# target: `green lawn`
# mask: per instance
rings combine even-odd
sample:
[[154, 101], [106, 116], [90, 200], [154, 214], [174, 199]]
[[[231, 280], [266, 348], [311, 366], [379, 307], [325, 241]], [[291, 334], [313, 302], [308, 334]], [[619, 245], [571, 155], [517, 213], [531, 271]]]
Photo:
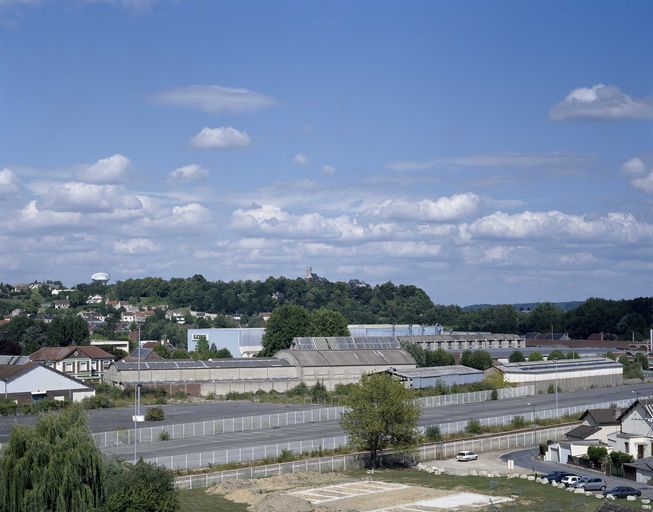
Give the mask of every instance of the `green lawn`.
[[246, 512], [247, 506], [243, 504], [238, 504], [230, 501], [218, 495], [210, 495], [205, 492], [205, 489], [197, 489], [193, 490], [180, 492], [180, 512]]
[[[500, 478], [494, 479], [483, 477], [464, 477], [445, 475], [438, 476], [415, 470], [380, 470], [371, 475], [362, 470], [345, 473], [354, 478], [395, 482], [431, 488], [475, 492], [488, 495], [509, 496], [515, 493], [519, 495], [514, 503], [499, 505], [499, 509], [508, 512], [555, 512], [559, 511], [594, 512], [603, 500], [574, 494], [551, 486], [525, 480]], [[206, 494], [203, 489], [181, 492], [181, 512], [246, 512], [246, 505], [233, 503], [220, 496]], [[618, 500], [619, 504], [637, 511], [641, 510], [641, 503]]]

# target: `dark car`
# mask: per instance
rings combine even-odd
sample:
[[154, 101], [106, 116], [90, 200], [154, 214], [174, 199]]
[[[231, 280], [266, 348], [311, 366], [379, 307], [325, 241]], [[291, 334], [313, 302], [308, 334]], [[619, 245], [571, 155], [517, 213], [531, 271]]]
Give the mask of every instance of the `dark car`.
[[555, 482], [559, 483], [564, 477], [573, 475], [575, 474], [570, 472], [564, 471], [553, 471], [543, 476], [542, 478], [545, 478], [551, 482]]
[[641, 496], [641, 490], [634, 488], [626, 486], [619, 486], [607, 490], [603, 492], [603, 496], [611, 495], [617, 498], [625, 498], [628, 496]]

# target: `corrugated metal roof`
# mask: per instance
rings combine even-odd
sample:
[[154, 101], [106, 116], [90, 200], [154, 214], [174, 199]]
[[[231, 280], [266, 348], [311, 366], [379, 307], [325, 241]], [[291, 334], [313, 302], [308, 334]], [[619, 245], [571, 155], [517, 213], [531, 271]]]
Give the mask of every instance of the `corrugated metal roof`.
[[557, 371], [559, 373], [571, 372], [601, 368], [622, 368], [621, 364], [609, 358], [591, 358], [570, 359], [554, 361], [539, 361], [512, 363], [505, 363], [495, 367], [502, 371], [510, 373], [549, 373]]
[[453, 334], [431, 335], [409, 336], [398, 336], [399, 341], [402, 341], [414, 343], [460, 341], [489, 340], [487, 341], [514, 340], [525, 340], [525, 338], [518, 334], [503, 334], [481, 333], [471, 333], [469, 334]]
[[320, 351], [353, 350], [365, 350], [400, 349], [400, 344], [396, 336], [376, 336], [372, 337], [366, 336], [344, 336], [342, 337], [298, 337], [294, 338], [291, 346], [291, 350], [302, 351], [312, 351], [316, 350]]
[[[196, 361], [194, 360], [170, 360], [164, 359], [153, 361], [141, 361], [140, 366], [141, 370], [163, 370], [186, 369], [236, 368], [286, 367], [291, 365], [288, 361], [274, 358], [234, 358], [232, 359], [223, 359]], [[119, 361], [115, 363], [117, 370], [137, 370], [138, 366], [138, 362], [131, 362]]]
[[461, 365], [452, 365], [448, 366], [426, 367], [411, 369], [400, 369], [402, 370], [389, 369], [388, 371], [399, 376], [410, 378], [423, 377], [421, 378], [436, 377], [440, 377], [450, 375], [456, 375], [483, 374], [483, 371]]
[[306, 367], [325, 366], [374, 366], [415, 365], [415, 361], [409, 353], [401, 349], [379, 350], [368, 350], [296, 350], [282, 351], [277, 354], [277, 357], [288, 357], [297, 361], [300, 366]]

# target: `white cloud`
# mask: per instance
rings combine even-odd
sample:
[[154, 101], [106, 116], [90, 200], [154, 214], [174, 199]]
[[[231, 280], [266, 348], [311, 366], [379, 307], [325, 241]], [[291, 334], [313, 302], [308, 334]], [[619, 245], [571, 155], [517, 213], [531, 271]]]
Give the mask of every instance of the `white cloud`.
[[644, 173], [646, 169], [643, 160], [637, 157], [634, 157], [625, 162], [622, 166], [622, 172], [629, 175], [640, 175]]
[[397, 226], [393, 224], [372, 224], [362, 225], [349, 216], [343, 215], [336, 217], [325, 217], [316, 212], [297, 215], [291, 214], [275, 206], [265, 205], [248, 209], [237, 209], [232, 216], [232, 227], [238, 231], [259, 236], [282, 237], [293, 239], [300, 239], [304, 238], [310, 240], [327, 239], [350, 242], [354, 241], [392, 239], [397, 237]]
[[650, 100], [640, 99], [631, 97], [622, 92], [618, 86], [598, 84], [591, 87], [580, 87], [571, 91], [562, 102], [555, 105], [551, 110], [549, 116], [551, 120], [556, 121], [572, 119], [613, 120], [640, 118], [653, 118], [653, 105]]
[[71, 211], [94, 212], [111, 211], [117, 209], [142, 209], [142, 204], [138, 197], [128, 192], [124, 186], [118, 185], [99, 185], [72, 181], [50, 187], [44, 198], [44, 202], [47, 209], [58, 211]]
[[251, 137], [245, 132], [229, 127], [211, 128], [205, 127], [191, 139], [191, 144], [195, 147], [201, 149], [211, 149], [215, 148], [222, 149], [242, 147], [248, 147], [251, 143]]
[[334, 175], [336, 171], [336, 168], [330, 165], [324, 165], [321, 170], [322, 174], [327, 175]]
[[159, 103], [175, 106], [187, 107], [213, 114], [218, 114], [226, 112], [234, 113], [243, 112], [249, 112], [275, 105], [276, 101], [272, 98], [244, 88], [232, 88], [215, 85], [193, 85], [177, 88], [155, 95], [154, 100]]
[[421, 200], [395, 199], [384, 202], [381, 206], [372, 208], [365, 212], [369, 216], [379, 216], [383, 218], [397, 220], [408, 220], [428, 222], [448, 222], [470, 216], [478, 210], [481, 203], [481, 198], [472, 192], [463, 194], [457, 194], [450, 197], [442, 197], [436, 200]]
[[78, 170], [75, 174], [75, 178], [79, 181], [95, 184], [115, 184], [124, 182], [127, 177], [131, 164], [129, 159], [120, 154], [116, 154], [107, 158], [100, 159], [95, 163]]
[[32, 200], [24, 208], [19, 211], [18, 219], [12, 225], [13, 228], [19, 230], [27, 228], [46, 228], [59, 227], [76, 226], [80, 224], [82, 220], [82, 215], [78, 212], [59, 212], [48, 210], [40, 210], [37, 205], [36, 201]]
[[386, 168], [390, 170], [401, 171], [424, 170], [440, 167], [538, 167], [543, 166], [568, 167], [586, 164], [590, 161], [589, 157], [556, 153], [546, 154], [497, 153], [493, 154], [481, 154], [449, 158], [438, 158], [426, 161], [397, 161], [386, 164]]
[[17, 176], [10, 168], [5, 168], [0, 171], [0, 197], [1, 197], [17, 193], [19, 188], [19, 181]]
[[151, 254], [160, 251], [160, 247], [153, 240], [142, 238], [131, 238], [133, 239], [119, 240], [115, 241], [113, 245], [113, 251], [117, 254], [126, 254], [130, 255], [137, 254]]
[[572, 243], [613, 243], [634, 244], [643, 242], [653, 237], [653, 225], [638, 222], [636, 218], [630, 213], [609, 213], [605, 216], [593, 217], [586, 215], [572, 215], [557, 211], [535, 212], [528, 211], [512, 215], [501, 212], [497, 212], [479, 219], [469, 225], [469, 231], [474, 237], [494, 239], [552, 239]]
[[630, 182], [633, 187], [648, 193], [653, 193], [653, 169], [647, 175], [637, 178], [632, 179]]
[[176, 169], [168, 174], [168, 179], [174, 182], [187, 181], [200, 180], [206, 178], [208, 175], [208, 171], [197, 164], [192, 164], [183, 166]]
[[310, 163], [309, 159], [304, 155], [302, 154], [297, 154], [293, 159], [293, 163], [296, 165], [304, 167], [309, 165]]

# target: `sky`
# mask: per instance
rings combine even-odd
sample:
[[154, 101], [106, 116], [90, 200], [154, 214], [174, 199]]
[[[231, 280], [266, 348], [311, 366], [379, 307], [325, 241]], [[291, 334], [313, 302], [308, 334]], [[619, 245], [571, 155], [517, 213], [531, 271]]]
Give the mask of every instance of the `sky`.
[[147, 276], [180, 277], [202, 274], [209, 280], [262, 279], [272, 276], [302, 277], [305, 266], [333, 281], [357, 278], [372, 284], [388, 282], [420, 285], [437, 304], [459, 304], [583, 300], [588, 297], [627, 298], [651, 295], [653, 277], [653, 3], [646, 1], [358, 1], [47, 0], [0, 0], [0, 281], [14, 283], [57, 278], [69, 285], [89, 281], [92, 272], [109, 272], [113, 281]]

